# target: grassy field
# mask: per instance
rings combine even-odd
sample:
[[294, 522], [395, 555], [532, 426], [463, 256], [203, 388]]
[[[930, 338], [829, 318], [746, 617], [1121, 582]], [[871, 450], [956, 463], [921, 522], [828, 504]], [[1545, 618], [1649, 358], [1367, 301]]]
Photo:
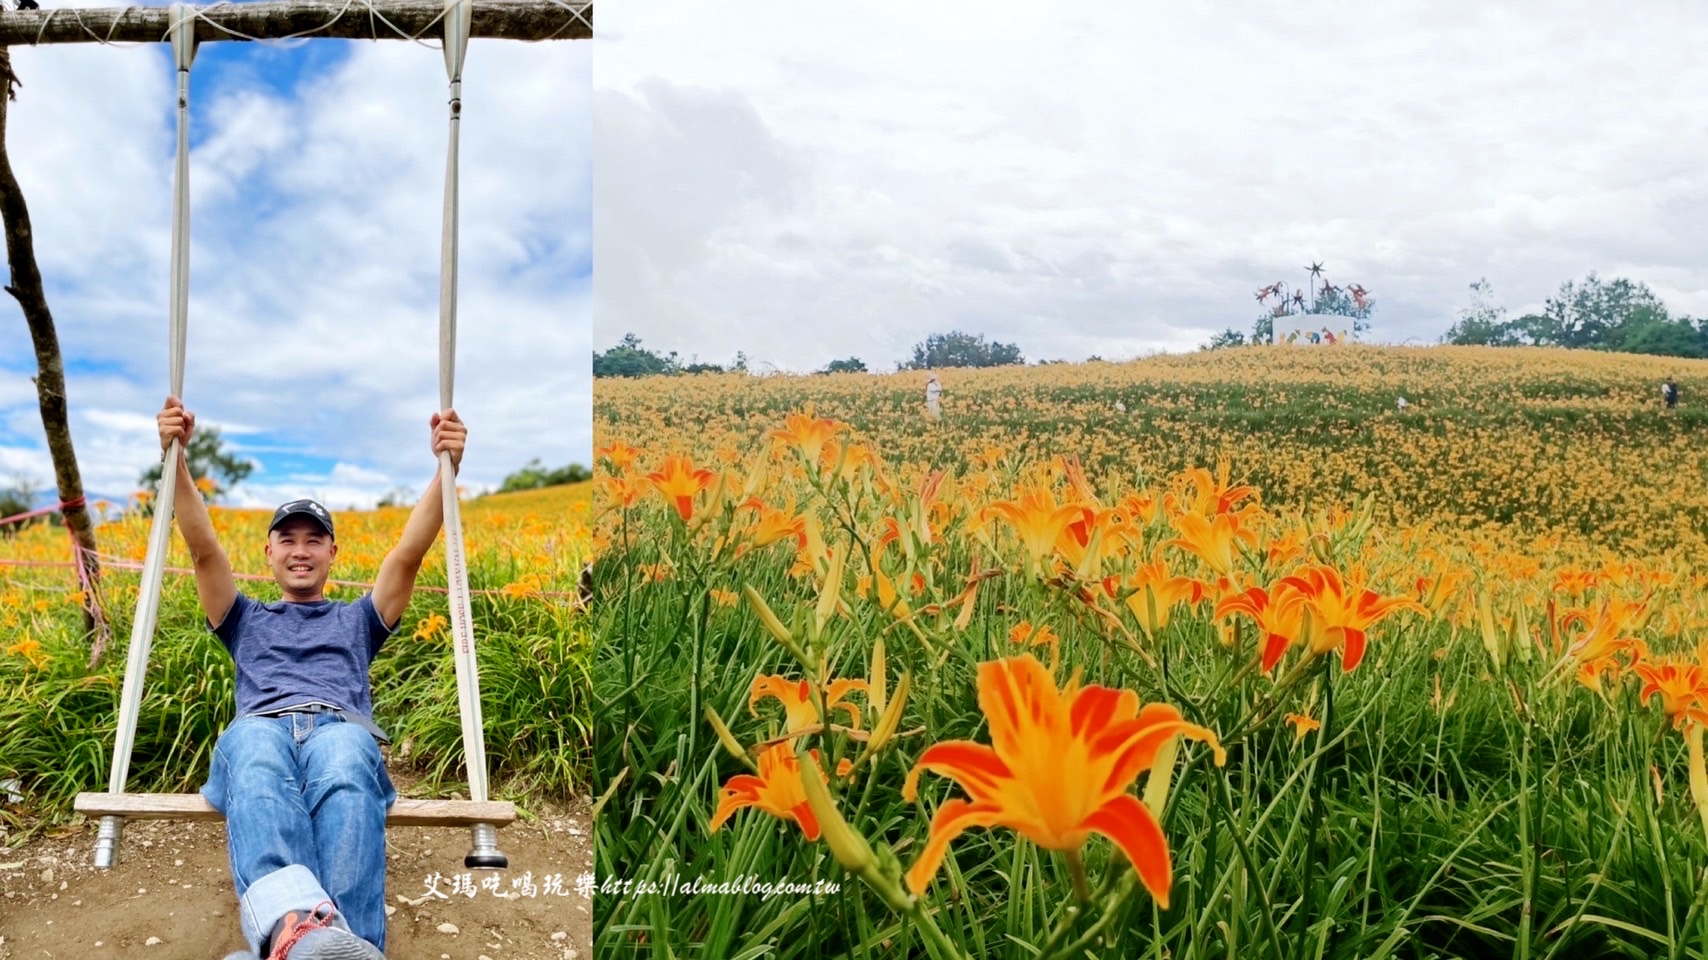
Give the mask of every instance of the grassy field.
[[[591, 625], [574, 598], [578, 573], [591, 551], [589, 483], [466, 501], [463, 514], [491, 792], [526, 807], [529, 797], [566, 798], [587, 789], [590, 754]], [[118, 706], [150, 521], [134, 508], [96, 530], [105, 569], [100, 595], [114, 638], [93, 670], [82, 630], [82, 595], [69, 564], [70, 548], [64, 528], [39, 524], [0, 541], [0, 777], [20, 780], [25, 802], [0, 812], [17, 822], [64, 816], [76, 791], [106, 789], [116, 731]], [[234, 677], [230, 657], [204, 625], [191, 575], [167, 574], [126, 789], [135, 792], [185, 792], [200, 788], [217, 735], [234, 713]], [[425, 777], [421, 789], [439, 795], [465, 788], [442, 540], [426, 560], [404, 620], [372, 665], [376, 719]], [[336, 513], [340, 550], [327, 596], [347, 600], [360, 596], [404, 526], [408, 510]], [[214, 507], [211, 515], [245, 591], [266, 600], [278, 598], [262, 552], [268, 512]], [[169, 567], [190, 566], [182, 540], [175, 536]]]
[[[636, 882], [594, 902], [600, 955], [1041, 957], [1708, 957], [1708, 775], [1701, 752], [1708, 669], [1696, 647], [1704, 622], [1706, 363], [1545, 350], [1250, 348], [1129, 363], [944, 372], [944, 417], [923, 417], [920, 375], [599, 381], [596, 399], [595, 767], [599, 874]], [[838, 883], [809, 892], [681, 893], [682, 882], [737, 883]], [[1681, 408], [1662, 410], [1657, 384], [1672, 373], [1683, 387]]]

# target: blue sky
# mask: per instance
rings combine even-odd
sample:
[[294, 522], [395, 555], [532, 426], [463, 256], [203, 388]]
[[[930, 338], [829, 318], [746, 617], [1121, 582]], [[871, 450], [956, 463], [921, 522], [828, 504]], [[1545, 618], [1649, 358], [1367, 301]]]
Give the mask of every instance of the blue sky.
[[[192, 241], [186, 403], [258, 467], [231, 502], [269, 505], [300, 495], [317, 495], [335, 507], [366, 506], [396, 487], [418, 494], [435, 471], [426, 422], [437, 407], [439, 243], [447, 131], [444, 57], [435, 44], [311, 41], [203, 44], [192, 71]], [[591, 43], [471, 41], [464, 78], [456, 406], [471, 430], [460, 482], [471, 489], [493, 486], [535, 456], [551, 466], [591, 460]], [[73, 437], [88, 492], [123, 497], [158, 451], [152, 420], [168, 389], [166, 342], [175, 84], [168, 47], [78, 44], [13, 50], [22, 87], [9, 115], [8, 148], [31, 211], [37, 251], [67, 368]], [[21, 477], [51, 488], [52, 476], [33, 385], [35, 358], [21, 312], [10, 298], [0, 298], [0, 485]]]

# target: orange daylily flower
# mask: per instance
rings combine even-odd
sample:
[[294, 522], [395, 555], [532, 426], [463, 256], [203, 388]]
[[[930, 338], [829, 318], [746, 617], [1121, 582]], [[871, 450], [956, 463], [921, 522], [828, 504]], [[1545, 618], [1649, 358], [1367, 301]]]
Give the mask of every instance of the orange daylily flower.
[[829, 419], [815, 418], [809, 414], [796, 413], [785, 416], [785, 428], [771, 432], [772, 438], [790, 443], [800, 450], [809, 465], [816, 467], [820, 462], [827, 443], [847, 425]]
[[1273, 669], [1289, 645], [1302, 639], [1304, 596], [1282, 580], [1269, 589], [1254, 586], [1222, 600], [1215, 606], [1214, 617], [1219, 620], [1234, 613], [1243, 613], [1255, 621], [1265, 637], [1261, 654], [1260, 669], [1266, 673]]
[[1254, 531], [1242, 528], [1239, 518], [1233, 514], [1218, 514], [1211, 520], [1196, 512], [1188, 512], [1181, 515], [1175, 522], [1181, 537], [1165, 541], [1165, 545], [1178, 546], [1200, 557], [1212, 570], [1223, 576], [1232, 576], [1235, 560], [1235, 544], [1243, 543], [1250, 547], [1257, 547], [1257, 537]]
[[1046, 645], [1054, 649], [1059, 643], [1059, 636], [1047, 625], [1035, 627], [1028, 621], [1022, 621], [1011, 629], [1009, 636], [1010, 642], [1027, 646]]
[[1580, 662], [1576, 679], [1582, 685], [1599, 694], [1603, 692], [1603, 678], [1617, 678], [1622, 668], [1619, 662], [1611, 654], [1606, 656]]
[[667, 457], [661, 470], [648, 474], [647, 478], [662, 495], [673, 501], [679, 514], [684, 521], [690, 520], [693, 512], [693, 497], [711, 486], [715, 475], [710, 469], [696, 469], [689, 457], [679, 455]]
[[1603, 601], [1599, 611], [1592, 617], [1586, 610], [1572, 610], [1561, 618], [1561, 629], [1569, 629], [1575, 625], [1584, 625], [1588, 627], [1585, 633], [1570, 645], [1568, 653], [1581, 661], [1598, 660], [1620, 649], [1630, 650], [1637, 639], [1628, 635], [1640, 628], [1647, 615], [1648, 600], [1634, 601], [1611, 598]]
[[1442, 618], [1449, 604], [1459, 597], [1459, 589], [1467, 578], [1461, 571], [1448, 571], [1435, 578], [1420, 578], [1418, 582], [1418, 600], [1433, 617]]
[[953, 739], [935, 744], [923, 752], [904, 783], [904, 799], [913, 802], [920, 773], [930, 770], [954, 779], [969, 797], [946, 800], [933, 819], [924, 848], [905, 878], [912, 893], [921, 894], [937, 871], [952, 840], [971, 827], [1007, 826], [1048, 850], [1076, 851], [1096, 832], [1111, 838], [1132, 862], [1142, 882], [1161, 906], [1167, 908], [1172, 876], [1170, 851], [1155, 815], [1129, 790], [1140, 774], [1155, 766], [1159, 748], [1179, 734], [1210, 744], [1220, 765], [1226, 757], [1213, 731], [1184, 721], [1176, 708], [1160, 702], [1141, 706], [1137, 693], [1095, 685], [1079, 687], [1075, 677], [1062, 689], [1040, 662], [1029, 654], [980, 664], [978, 680], [979, 704], [989, 723], [991, 745]]
[[1294, 724], [1296, 741], [1301, 740], [1311, 732], [1321, 728], [1321, 722], [1307, 715], [1288, 713], [1284, 717], [1285, 722]]
[[1129, 521], [1148, 526], [1155, 522], [1162, 505], [1156, 496], [1147, 492], [1143, 494], [1131, 493], [1121, 497], [1117, 507]]
[[606, 446], [595, 450], [595, 457], [607, 460], [611, 465], [614, 472], [621, 473], [640, 456], [641, 450], [619, 439]]
[[[865, 597], [875, 581], [879, 606], [898, 619], [906, 621], [912, 614], [912, 608], [901, 596], [894, 579], [884, 571], [881, 562], [886, 546], [899, 538], [899, 524], [887, 517], [886, 530], [875, 542], [870, 554], [871, 575], [858, 578], [860, 596]], [[916, 571], [908, 582], [916, 594], [923, 585], [922, 578]]]
[[793, 539], [798, 550], [805, 547], [807, 543], [804, 518], [795, 512], [795, 505], [791, 496], [789, 506], [781, 509], [767, 507], [756, 498], [752, 498], [743, 505], [759, 513], [759, 520], [750, 528], [751, 545], [756, 548], [764, 547], [785, 539]]
[[[1068, 524], [1056, 541], [1056, 550], [1073, 568], [1085, 571], [1093, 580], [1099, 574], [1102, 557], [1112, 551], [1117, 551], [1122, 541], [1134, 539], [1140, 536], [1138, 529], [1122, 521], [1119, 509], [1084, 506], [1079, 517]], [[1100, 534], [1094, 552], [1092, 542], [1094, 534]]]
[[637, 503], [645, 491], [645, 487], [634, 479], [624, 476], [604, 475], [595, 480], [595, 494], [626, 509]]
[[1051, 555], [1070, 525], [1089, 516], [1095, 520], [1095, 510], [1079, 503], [1058, 504], [1052, 491], [1045, 485], [1035, 484], [1022, 491], [1014, 500], [992, 503], [985, 510], [986, 515], [997, 517], [1008, 523], [1019, 537], [1032, 565], [1040, 564]]
[[420, 621], [413, 637], [420, 640], [431, 640], [445, 630], [449, 626], [446, 618], [440, 614], [434, 613]]
[[517, 581], [507, 584], [499, 589], [499, 594], [508, 598], [520, 600], [532, 598], [538, 599], [544, 596], [541, 587], [544, 579], [536, 574], [529, 574], [522, 577]]
[[1582, 595], [1597, 586], [1600, 581], [1600, 577], [1597, 571], [1589, 570], [1570, 569], [1559, 572], [1554, 587], [1555, 591], [1571, 595]]
[[[720, 801], [709, 825], [709, 831], [715, 833], [736, 810], [746, 807], [756, 807], [781, 819], [796, 822], [809, 842], [816, 841], [820, 835], [820, 827], [806, 801], [800, 764], [789, 741], [773, 745], [762, 752], [758, 759], [758, 775], [742, 774], [731, 777], [721, 790]], [[812, 765], [813, 774], [827, 780], [817, 763], [818, 750], [809, 752], [815, 761]]]
[[1154, 552], [1151, 563], [1140, 566], [1128, 585], [1138, 589], [1125, 600], [1143, 630], [1153, 638], [1168, 625], [1174, 605], [1183, 602], [1195, 604], [1204, 599], [1207, 589], [1203, 582], [1183, 576], [1170, 576], [1159, 546]]
[[1264, 549], [1268, 562], [1273, 566], [1281, 566], [1299, 559], [1304, 555], [1306, 549], [1297, 532], [1290, 531], [1269, 541]]
[[1708, 671], [1699, 665], [1667, 662], [1660, 664], [1638, 663], [1632, 669], [1646, 682], [1639, 694], [1639, 700], [1647, 701], [1657, 694], [1662, 697], [1662, 708], [1667, 716], [1673, 718], [1675, 726], [1682, 726], [1688, 710], [1699, 705], [1708, 706]]
[[841, 470], [835, 477], [840, 480], [853, 480], [863, 466], [878, 467], [877, 456], [867, 444], [849, 442], [845, 451], [835, 440], [827, 440], [823, 446], [821, 455], [825, 469], [833, 469], [839, 460], [842, 465]]
[[1336, 648], [1342, 648], [1343, 671], [1350, 671], [1358, 665], [1365, 651], [1367, 629], [1391, 613], [1405, 609], [1427, 615], [1427, 611], [1420, 603], [1403, 596], [1385, 597], [1360, 585], [1348, 584], [1334, 567], [1317, 564], [1281, 581], [1300, 593], [1316, 616], [1309, 641], [1313, 655], [1320, 655]]
[[1186, 470], [1182, 476], [1184, 484], [1194, 488], [1187, 511], [1210, 517], [1231, 513], [1238, 502], [1256, 493], [1258, 488], [1248, 485], [1230, 483], [1230, 464], [1225, 459], [1218, 464], [1217, 474], [1212, 475], [1208, 469], [1194, 468]]
[[50, 659], [42, 650], [41, 643], [26, 634], [23, 638], [5, 649], [5, 654], [19, 656], [31, 663], [37, 669], [41, 669]]
[[[751, 686], [749, 700], [750, 713], [757, 718], [756, 703], [767, 698], [775, 698], [784, 705], [786, 733], [793, 733], [818, 724], [821, 720], [812, 698], [812, 689], [807, 679], [791, 680], [778, 674], [757, 677]], [[827, 711], [845, 710], [851, 718], [850, 725], [857, 729], [859, 725], [859, 710], [852, 704], [843, 701], [847, 694], [853, 690], [867, 691], [867, 682], [859, 679], [837, 679], [830, 682], [824, 693]]]

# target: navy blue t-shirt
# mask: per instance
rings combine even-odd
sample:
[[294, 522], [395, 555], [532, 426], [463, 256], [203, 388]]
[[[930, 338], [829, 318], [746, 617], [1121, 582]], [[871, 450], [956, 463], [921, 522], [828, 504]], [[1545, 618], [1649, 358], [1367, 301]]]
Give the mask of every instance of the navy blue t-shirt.
[[369, 593], [354, 602], [321, 601], [308, 603], [280, 601], [265, 604], [239, 592], [227, 616], [213, 632], [223, 642], [235, 661], [237, 713], [240, 717], [321, 701], [372, 720], [372, 706], [368, 667], [392, 629], [384, 624]]

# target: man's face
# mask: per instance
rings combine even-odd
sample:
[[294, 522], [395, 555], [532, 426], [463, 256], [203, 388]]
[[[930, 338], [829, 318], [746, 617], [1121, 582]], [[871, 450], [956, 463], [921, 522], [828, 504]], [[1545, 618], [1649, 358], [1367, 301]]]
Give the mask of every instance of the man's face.
[[293, 517], [269, 533], [265, 554], [275, 578], [287, 595], [319, 597], [329, 576], [331, 564], [337, 553], [337, 545], [320, 525], [304, 517]]

